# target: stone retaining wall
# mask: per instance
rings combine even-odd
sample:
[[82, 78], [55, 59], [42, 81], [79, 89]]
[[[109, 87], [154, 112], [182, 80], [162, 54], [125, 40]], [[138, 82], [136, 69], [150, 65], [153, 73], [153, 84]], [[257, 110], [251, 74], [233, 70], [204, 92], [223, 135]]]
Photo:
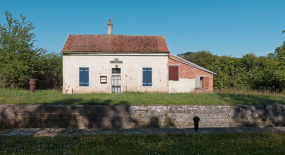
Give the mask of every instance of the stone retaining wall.
[[148, 106], [137, 106], [117, 105], [113, 106], [109, 105], [0, 105], [0, 129], [11, 128], [78, 128], [82, 129], [86, 128], [103, 129], [117, 129], [122, 128], [126, 129], [133, 128], [165, 128], [169, 127], [180, 128], [193, 128], [193, 117], [196, 116], [200, 117], [199, 127], [226, 127], [263, 126], [285, 126], [285, 106], [279, 105], [269, 105], [265, 106], [261, 105], [251, 106], [234, 106], [190, 105]]

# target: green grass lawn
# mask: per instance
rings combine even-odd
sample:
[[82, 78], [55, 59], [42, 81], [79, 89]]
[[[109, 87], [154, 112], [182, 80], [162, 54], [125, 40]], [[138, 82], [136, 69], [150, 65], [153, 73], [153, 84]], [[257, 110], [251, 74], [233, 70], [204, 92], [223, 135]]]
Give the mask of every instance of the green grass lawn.
[[144, 154], [186, 154], [184, 155], [193, 154], [284, 154], [285, 150], [285, 134], [278, 133], [274, 134], [270, 133], [266, 134], [248, 133], [246, 134], [236, 133], [230, 134], [207, 134], [201, 135], [197, 134], [157, 135], [119, 135], [121, 134], [83, 136], [65, 137], [0, 137], [0, 154], [80, 154]]
[[97, 104], [112, 105], [116, 104], [137, 105], [173, 105], [177, 104], [182, 105], [235, 105], [242, 104], [247, 105], [258, 104], [262, 105], [273, 104], [278, 104], [285, 105], [285, 95], [269, 95], [247, 94], [218, 93], [178, 93], [174, 94], [164, 93], [147, 93], [129, 92], [118, 94], [108, 94], [104, 93], [88, 94], [63, 94], [59, 91], [53, 90], [38, 90], [34, 93], [31, 93], [27, 90], [22, 90], [0, 89], [0, 104], [62, 104], [60, 105], [69, 104], [77, 105], [84, 104]]

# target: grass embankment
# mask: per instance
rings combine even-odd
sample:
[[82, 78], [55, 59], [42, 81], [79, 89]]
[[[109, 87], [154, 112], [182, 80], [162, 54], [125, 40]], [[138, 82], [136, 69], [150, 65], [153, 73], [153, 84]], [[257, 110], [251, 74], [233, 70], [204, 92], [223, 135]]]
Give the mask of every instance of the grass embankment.
[[216, 134], [194, 135], [181, 134], [175, 135], [101, 135], [69, 137], [0, 137], [0, 154], [58, 154], [284, 154], [285, 150], [285, 134], [263, 134], [249, 133], [247, 134], [233, 133], [231, 134]]
[[248, 94], [241, 94], [219, 93], [201, 93], [197, 94], [193, 93], [179, 93], [175, 94], [163, 93], [147, 93], [129, 92], [118, 94], [108, 94], [104, 93], [90, 94], [63, 94], [59, 91], [53, 90], [38, 90], [34, 93], [29, 93], [28, 90], [22, 90], [0, 89], [0, 104], [49, 104], [62, 105], [67, 104], [80, 105], [97, 104], [112, 105], [116, 104], [135, 105], [151, 105], [155, 104], [166, 105], [173, 105], [177, 104], [182, 105], [235, 105], [242, 104], [247, 105], [258, 104], [262, 105], [275, 104], [280, 104], [285, 105], [285, 95], [270, 95]]

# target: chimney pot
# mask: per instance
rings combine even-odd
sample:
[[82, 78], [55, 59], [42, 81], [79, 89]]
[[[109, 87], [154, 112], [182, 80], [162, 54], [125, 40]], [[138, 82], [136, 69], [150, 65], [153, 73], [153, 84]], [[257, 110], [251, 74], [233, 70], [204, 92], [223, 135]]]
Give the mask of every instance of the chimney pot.
[[111, 19], [109, 19], [109, 21], [107, 25], [107, 34], [110, 35], [112, 34], [112, 26], [113, 26], [111, 22]]

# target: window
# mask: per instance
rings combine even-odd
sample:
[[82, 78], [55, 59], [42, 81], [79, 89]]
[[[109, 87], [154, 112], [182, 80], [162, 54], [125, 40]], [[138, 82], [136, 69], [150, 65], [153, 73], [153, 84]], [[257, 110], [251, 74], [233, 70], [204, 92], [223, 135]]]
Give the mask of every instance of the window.
[[179, 81], [179, 77], [178, 66], [169, 66], [169, 80]]
[[143, 68], [143, 86], [152, 86], [152, 68]]
[[107, 76], [100, 76], [100, 83], [102, 84], [106, 84], [107, 82]]
[[208, 89], [209, 85], [209, 78], [204, 76], [196, 76], [195, 83], [195, 87], [197, 88], [204, 89]]
[[112, 74], [121, 74], [121, 68], [112, 68]]
[[89, 86], [89, 68], [87, 67], [80, 67], [79, 70], [79, 86]]

